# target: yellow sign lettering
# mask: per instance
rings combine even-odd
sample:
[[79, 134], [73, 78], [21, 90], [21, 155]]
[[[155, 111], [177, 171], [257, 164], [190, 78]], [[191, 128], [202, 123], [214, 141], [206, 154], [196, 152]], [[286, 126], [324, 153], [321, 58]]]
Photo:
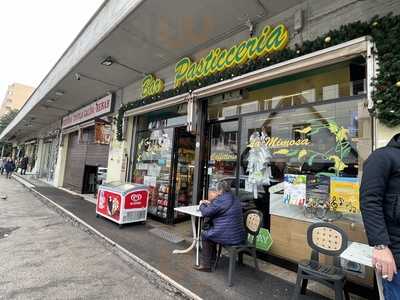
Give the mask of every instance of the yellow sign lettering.
[[233, 66], [243, 64], [248, 60], [264, 56], [270, 53], [282, 50], [288, 44], [289, 34], [287, 28], [282, 24], [281, 24], [272, 29], [270, 26], [265, 26], [260, 35], [241, 42], [239, 45], [232, 46], [229, 50], [217, 48], [212, 50], [204, 57], [199, 60], [199, 62], [193, 62], [187, 57], [182, 58], [175, 66], [175, 87], [178, 87], [185, 82], [193, 81], [224, 70]]
[[156, 79], [153, 75], [150, 74], [145, 77], [142, 83], [142, 95], [143, 97], [152, 96], [162, 92], [164, 89], [164, 81], [160, 79]]

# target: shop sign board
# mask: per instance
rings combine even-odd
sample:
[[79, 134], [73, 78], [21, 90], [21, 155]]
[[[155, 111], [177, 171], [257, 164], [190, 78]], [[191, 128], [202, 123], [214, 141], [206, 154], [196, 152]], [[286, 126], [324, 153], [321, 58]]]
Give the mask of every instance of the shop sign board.
[[114, 95], [110, 94], [74, 112], [64, 117], [62, 123], [62, 129], [90, 120], [103, 115], [112, 111], [112, 104], [113, 96]]
[[264, 56], [270, 53], [282, 50], [286, 47], [289, 39], [289, 34], [287, 29], [282, 23], [273, 28], [269, 25], [265, 26], [260, 35], [252, 37], [238, 44], [233, 46], [229, 49], [225, 49], [217, 48], [210, 51], [207, 55], [203, 57], [197, 62], [192, 62], [188, 56], [183, 58], [175, 65], [175, 87], [178, 87], [185, 82], [194, 81], [234, 66], [243, 64], [249, 60]]
[[151, 74], [149, 74], [143, 79], [142, 84], [142, 97], [146, 97], [158, 94], [159, 93], [163, 92], [164, 88], [164, 81], [160, 79], [156, 78]]

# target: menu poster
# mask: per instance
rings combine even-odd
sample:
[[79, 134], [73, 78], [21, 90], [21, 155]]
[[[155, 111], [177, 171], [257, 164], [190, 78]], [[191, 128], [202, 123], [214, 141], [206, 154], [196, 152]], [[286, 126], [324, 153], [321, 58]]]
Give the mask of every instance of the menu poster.
[[306, 196], [306, 175], [284, 174], [284, 193], [283, 202], [287, 204], [302, 206], [305, 204]]
[[110, 144], [111, 138], [111, 125], [107, 124], [101, 124], [97, 123], [96, 125], [95, 123], [95, 143], [100, 144]]
[[358, 178], [342, 177], [331, 177], [331, 188], [330, 195], [331, 199], [330, 204], [332, 209], [338, 212], [347, 213], [360, 213], [359, 200], [359, 192], [360, 184]]
[[306, 191], [307, 196], [306, 203], [308, 206], [312, 206], [316, 204], [321, 206], [325, 204], [329, 203], [330, 193], [330, 177], [322, 175], [307, 175], [307, 182], [306, 186], [307, 192]]

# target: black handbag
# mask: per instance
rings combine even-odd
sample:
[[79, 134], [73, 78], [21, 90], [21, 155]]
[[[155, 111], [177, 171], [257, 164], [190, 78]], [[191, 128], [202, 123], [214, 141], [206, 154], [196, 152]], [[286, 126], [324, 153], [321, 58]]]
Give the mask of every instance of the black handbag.
[[202, 223], [201, 228], [203, 231], [206, 231], [212, 228], [213, 225], [212, 220], [212, 219], [207, 217], [205, 218], [204, 218]]

